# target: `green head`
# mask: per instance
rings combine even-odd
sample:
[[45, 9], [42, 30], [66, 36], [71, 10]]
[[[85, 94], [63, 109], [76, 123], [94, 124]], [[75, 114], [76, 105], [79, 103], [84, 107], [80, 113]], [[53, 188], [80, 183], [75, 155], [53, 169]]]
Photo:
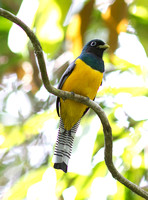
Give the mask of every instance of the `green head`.
[[104, 72], [104, 63], [102, 59], [103, 54], [104, 50], [105, 50], [110, 47], [109, 46], [109, 45], [105, 43], [101, 40], [97, 39], [93, 39], [95, 40], [92, 40], [85, 45], [80, 56], [78, 57], [82, 60], [87, 64], [92, 67], [92, 68], [101, 72]]

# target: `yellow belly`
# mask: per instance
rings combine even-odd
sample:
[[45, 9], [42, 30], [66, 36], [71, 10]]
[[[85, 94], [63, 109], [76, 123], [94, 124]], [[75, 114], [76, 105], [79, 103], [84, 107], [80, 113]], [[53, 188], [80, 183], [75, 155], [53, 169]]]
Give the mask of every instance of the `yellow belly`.
[[[67, 79], [63, 85], [62, 90], [67, 91], [73, 92], [81, 95], [86, 96], [93, 100], [95, 97], [97, 93], [97, 91], [102, 81], [103, 75], [103, 73], [93, 69], [83, 62], [82, 60], [78, 59], [75, 61], [76, 65], [73, 71]], [[63, 101], [64, 100], [60, 99], [61, 105], [60, 110], [60, 114], [64, 124], [64, 128], [67, 130], [70, 130], [77, 122], [82, 116], [87, 107], [87, 106], [77, 102], [71, 100], [67, 100]]]

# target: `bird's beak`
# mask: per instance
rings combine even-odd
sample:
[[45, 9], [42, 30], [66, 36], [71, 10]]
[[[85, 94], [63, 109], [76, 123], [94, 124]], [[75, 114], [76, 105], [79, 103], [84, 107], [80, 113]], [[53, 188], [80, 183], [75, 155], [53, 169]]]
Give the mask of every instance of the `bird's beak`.
[[110, 47], [108, 44], [103, 44], [105, 45], [99, 45], [98, 47], [102, 49], [106, 49]]

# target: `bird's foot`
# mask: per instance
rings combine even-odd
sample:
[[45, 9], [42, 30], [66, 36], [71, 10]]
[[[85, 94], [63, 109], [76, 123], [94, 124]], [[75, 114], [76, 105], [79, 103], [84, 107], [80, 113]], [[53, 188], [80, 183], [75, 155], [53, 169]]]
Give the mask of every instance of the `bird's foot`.
[[72, 94], [73, 97], [75, 94], [73, 91], [69, 92]]
[[89, 102], [90, 99], [87, 95], [86, 97]]

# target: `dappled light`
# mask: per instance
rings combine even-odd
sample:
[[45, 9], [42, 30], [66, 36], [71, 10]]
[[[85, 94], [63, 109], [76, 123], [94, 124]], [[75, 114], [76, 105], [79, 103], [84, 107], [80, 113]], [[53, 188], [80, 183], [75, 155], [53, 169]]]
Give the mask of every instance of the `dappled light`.
[[[53, 156], [58, 130], [59, 122], [59, 118], [56, 112], [56, 97], [49, 93], [42, 84], [41, 77], [31, 44], [28, 37], [20, 28], [4, 18], [0, 17], [0, 199], [5, 200], [70, 200], [118, 200], [142, 200], [143, 198], [135, 194], [113, 178], [107, 168], [104, 161], [104, 137], [102, 125], [97, 115], [91, 109], [82, 119], [76, 135], [67, 174], [53, 168]], [[112, 128], [113, 140], [113, 160], [116, 167], [123, 176], [144, 189], [148, 190], [148, 109], [148, 40], [147, 36], [148, 16], [148, 1], [117, 0], [113, 1], [107, 0], [106, 1], [92, 0], [87, 1], [67, 0], [65, 2], [56, 0], [43, 0], [37, 1], [21, 0], [14, 3], [2, 1], [1, 7], [15, 14], [31, 28], [39, 40], [43, 49], [48, 73], [52, 84], [56, 87], [62, 74], [68, 66], [70, 62], [79, 56], [84, 45], [90, 40], [96, 38], [103, 40], [110, 45], [110, 49], [104, 53], [105, 71], [103, 81], [96, 96], [95, 100], [103, 109], [107, 116]]]

